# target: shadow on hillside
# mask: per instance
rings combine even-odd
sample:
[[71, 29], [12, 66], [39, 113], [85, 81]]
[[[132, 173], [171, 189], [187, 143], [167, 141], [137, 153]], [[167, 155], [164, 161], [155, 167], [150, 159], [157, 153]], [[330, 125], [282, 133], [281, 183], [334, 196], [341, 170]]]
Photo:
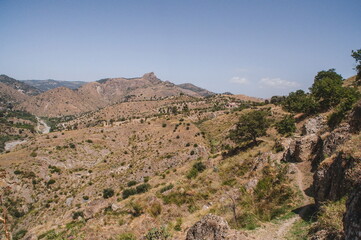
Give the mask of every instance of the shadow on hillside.
[[304, 192], [306, 195], [310, 197], [314, 197], [314, 192], [313, 185], [311, 185], [311, 186], [304, 190]]
[[317, 208], [315, 204], [310, 204], [303, 206], [299, 208], [292, 210], [292, 212], [299, 215], [304, 221], [308, 221], [309, 222], [315, 219], [316, 218]]
[[242, 145], [243, 146], [238, 146], [227, 151], [222, 153], [223, 158], [226, 158], [234, 156], [240, 153], [241, 152], [247, 151], [247, 150], [256, 146], [257, 146], [263, 142], [264, 141], [260, 140], [255, 143], [256, 142], [252, 142]]

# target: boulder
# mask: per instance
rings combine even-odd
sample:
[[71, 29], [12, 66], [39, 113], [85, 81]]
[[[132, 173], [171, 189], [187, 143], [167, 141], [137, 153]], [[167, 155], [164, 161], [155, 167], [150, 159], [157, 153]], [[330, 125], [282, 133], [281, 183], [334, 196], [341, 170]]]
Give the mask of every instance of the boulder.
[[233, 230], [231, 230], [226, 220], [221, 217], [212, 214], [208, 214], [190, 228], [187, 233], [186, 240], [240, 240], [245, 239], [243, 235]]

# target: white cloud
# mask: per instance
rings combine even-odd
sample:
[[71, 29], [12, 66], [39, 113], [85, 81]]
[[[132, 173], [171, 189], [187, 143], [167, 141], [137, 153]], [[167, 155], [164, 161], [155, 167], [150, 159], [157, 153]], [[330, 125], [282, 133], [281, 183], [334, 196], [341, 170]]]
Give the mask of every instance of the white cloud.
[[262, 78], [259, 82], [261, 85], [261, 87], [268, 87], [281, 89], [285, 89], [294, 88], [299, 86], [300, 85], [296, 82], [289, 81], [278, 78]]
[[230, 80], [231, 83], [235, 83], [243, 85], [249, 83], [249, 82], [246, 78], [236, 77], [232, 77]]

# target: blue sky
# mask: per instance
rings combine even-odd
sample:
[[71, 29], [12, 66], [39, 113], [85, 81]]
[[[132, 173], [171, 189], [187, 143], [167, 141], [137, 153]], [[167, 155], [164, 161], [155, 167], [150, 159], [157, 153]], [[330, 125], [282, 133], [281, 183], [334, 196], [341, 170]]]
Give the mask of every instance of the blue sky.
[[136, 77], [152, 71], [161, 79], [177, 83], [190, 82], [215, 92], [229, 92], [261, 97], [268, 97], [278, 94], [284, 94], [297, 89], [306, 89], [313, 83], [313, 78], [318, 71], [333, 68], [345, 77], [354, 75], [354, 60], [350, 57], [351, 49], [361, 49], [361, 0], [334, 0], [284, 0], [262, 1], [258, 0], [178, 1], [174, 0], [154, 1], [112, 1], [108, 0], [96, 1], [34, 0], [30, 1], [0, 0], [0, 73], [6, 74], [17, 79], [47, 79], [93, 81], [107, 77]]

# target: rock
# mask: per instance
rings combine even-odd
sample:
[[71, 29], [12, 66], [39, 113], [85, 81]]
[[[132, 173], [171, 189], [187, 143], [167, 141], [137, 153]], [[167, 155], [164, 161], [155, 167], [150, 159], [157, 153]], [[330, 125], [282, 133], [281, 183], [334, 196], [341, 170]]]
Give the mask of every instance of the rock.
[[228, 223], [222, 218], [216, 215], [208, 214], [190, 228], [187, 233], [186, 240], [238, 240], [245, 239], [243, 235], [234, 231], [230, 230]]
[[318, 141], [318, 136], [315, 134], [311, 134], [306, 136], [293, 139], [286, 151], [285, 150], [284, 154], [282, 158], [282, 161], [287, 162], [300, 162], [309, 160], [314, 152], [314, 147]]
[[353, 192], [349, 197], [347, 202], [346, 205], [346, 212], [344, 216], [344, 226], [345, 238], [346, 240], [350, 239], [361, 239], [361, 185], [359, 185]]
[[329, 200], [334, 201], [338, 200], [347, 194], [351, 192], [351, 190], [361, 182], [361, 159], [355, 158], [354, 157], [341, 153], [336, 156], [332, 158], [329, 158], [322, 162], [317, 170], [314, 175], [314, 194], [315, 202], [318, 204]]
[[71, 206], [74, 199], [75, 198], [71, 197], [66, 199], [66, 204], [67, 206]]
[[120, 206], [114, 203], [110, 205], [112, 206], [111, 207], [113, 211], [117, 211], [120, 207]]
[[353, 109], [350, 115], [350, 122], [349, 120], [350, 127], [352, 132], [356, 133], [360, 131], [361, 131], [361, 100], [360, 100]]
[[316, 116], [316, 117], [308, 119], [304, 125], [302, 129], [302, 134], [304, 135], [317, 134], [322, 130], [324, 129], [325, 125], [325, 119], [321, 116]]
[[342, 125], [338, 128], [331, 132], [325, 139], [323, 145], [323, 153], [329, 156], [334, 152], [335, 152], [336, 148], [350, 138], [350, 133], [349, 135], [350, 127], [348, 124], [343, 124], [345, 125]]

